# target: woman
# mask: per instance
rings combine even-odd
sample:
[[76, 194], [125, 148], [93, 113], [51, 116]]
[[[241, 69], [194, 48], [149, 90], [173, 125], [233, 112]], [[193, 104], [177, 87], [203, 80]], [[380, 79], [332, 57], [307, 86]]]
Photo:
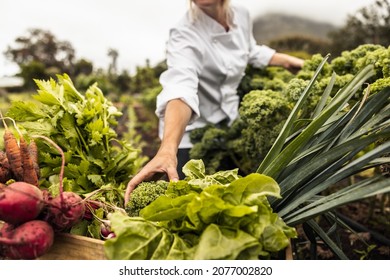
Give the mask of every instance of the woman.
[[177, 181], [182, 167], [189, 159], [189, 151], [192, 146], [189, 137], [190, 131], [210, 123], [217, 124], [225, 120], [231, 124], [238, 116], [239, 96], [235, 93], [248, 64], [258, 67], [265, 67], [270, 65], [288, 68], [302, 68], [303, 60], [284, 54], [278, 53], [269, 47], [256, 45], [252, 32], [252, 24], [248, 11], [243, 8], [230, 5], [230, 0], [190, 0], [190, 8], [182, 20], [171, 30], [167, 47], [167, 61], [168, 69], [161, 75], [160, 80], [163, 89], [157, 98], [157, 108], [156, 113], [160, 120], [160, 129], [161, 145], [156, 155], [139, 173], [134, 176], [128, 184], [125, 195], [126, 205], [131, 192], [142, 181], [156, 179], [155, 175], [167, 174], [169, 180]]

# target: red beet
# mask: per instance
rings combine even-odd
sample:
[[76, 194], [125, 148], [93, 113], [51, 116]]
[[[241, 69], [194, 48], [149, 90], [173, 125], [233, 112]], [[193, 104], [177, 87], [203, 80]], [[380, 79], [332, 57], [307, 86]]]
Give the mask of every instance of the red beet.
[[45, 254], [51, 247], [54, 241], [54, 232], [51, 226], [47, 222], [40, 220], [31, 220], [13, 229], [10, 227], [4, 231], [4, 236], [0, 238], [0, 244], [2, 244], [2, 253], [6, 258], [13, 259], [35, 259]]
[[33, 185], [23, 182], [16, 182], [4, 187], [0, 187], [0, 219], [8, 223], [17, 225], [22, 223], [36, 219], [41, 212], [44, 206], [43, 197], [42, 191], [37, 187]]
[[72, 192], [64, 192], [58, 196], [52, 199], [49, 203], [47, 216], [46, 220], [51, 224], [55, 231], [63, 231], [69, 229], [76, 224], [81, 221], [84, 215], [85, 211], [85, 206], [84, 202], [81, 197], [77, 194]]

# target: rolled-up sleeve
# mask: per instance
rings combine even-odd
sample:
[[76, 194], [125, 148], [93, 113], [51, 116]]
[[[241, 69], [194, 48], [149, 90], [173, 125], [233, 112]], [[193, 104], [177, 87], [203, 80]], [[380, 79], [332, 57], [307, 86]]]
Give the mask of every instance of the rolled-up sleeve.
[[263, 68], [269, 65], [269, 63], [272, 57], [275, 53], [276, 51], [273, 49], [267, 46], [263, 45], [254, 45], [256, 46], [252, 46], [249, 56], [249, 58], [248, 63], [258, 68]]
[[165, 109], [169, 101], [175, 99], [180, 99], [186, 103], [191, 108], [193, 112], [191, 123], [200, 116], [198, 91], [199, 75], [202, 65], [202, 49], [196, 44], [197, 40], [196, 35], [185, 29], [181, 30], [175, 28], [170, 31], [170, 35], [167, 47], [167, 70], [160, 75], [160, 83], [163, 89], [157, 98], [156, 110], [156, 114], [159, 118], [163, 118], [165, 113]]

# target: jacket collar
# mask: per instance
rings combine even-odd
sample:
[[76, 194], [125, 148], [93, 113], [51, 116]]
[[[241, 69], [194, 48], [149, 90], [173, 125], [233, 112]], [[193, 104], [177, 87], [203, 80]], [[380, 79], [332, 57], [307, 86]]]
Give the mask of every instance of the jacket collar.
[[[195, 7], [197, 16], [197, 20], [198, 20], [207, 26], [210, 30], [212, 35], [221, 35], [229, 33], [228, 31], [227, 33], [223, 26], [200, 9], [197, 7]], [[234, 9], [231, 8], [232, 20], [229, 27], [229, 31], [237, 25], [237, 20], [235, 17], [234, 13]]]

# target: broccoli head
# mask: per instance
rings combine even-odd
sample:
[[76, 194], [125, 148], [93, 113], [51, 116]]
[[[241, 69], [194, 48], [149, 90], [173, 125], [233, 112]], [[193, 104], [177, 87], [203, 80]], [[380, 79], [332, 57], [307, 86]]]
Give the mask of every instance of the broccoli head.
[[144, 208], [155, 200], [160, 196], [165, 194], [169, 183], [167, 181], [159, 180], [157, 181], [143, 182], [138, 185], [132, 192], [128, 203], [126, 206], [126, 211], [129, 216], [139, 216], [139, 212]]

